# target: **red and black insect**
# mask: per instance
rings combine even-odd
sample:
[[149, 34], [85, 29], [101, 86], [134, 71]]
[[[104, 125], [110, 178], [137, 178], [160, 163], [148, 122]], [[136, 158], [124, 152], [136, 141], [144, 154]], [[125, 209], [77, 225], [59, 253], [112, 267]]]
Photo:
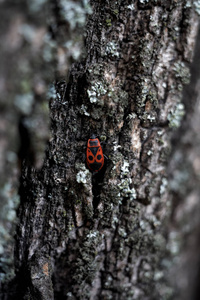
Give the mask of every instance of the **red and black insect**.
[[104, 157], [101, 145], [99, 139], [93, 134], [88, 141], [87, 145], [86, 158], [87, 165], [89, 169], [93, 172], [99, 172], [102, 168], [104, 165]]

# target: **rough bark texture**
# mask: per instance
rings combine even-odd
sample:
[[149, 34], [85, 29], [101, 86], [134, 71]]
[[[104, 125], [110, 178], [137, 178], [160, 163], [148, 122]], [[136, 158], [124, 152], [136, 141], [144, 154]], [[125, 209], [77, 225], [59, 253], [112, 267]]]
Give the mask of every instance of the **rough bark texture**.
[[200, 236], [199, 232], [200, 224], [200, 204], [199, 197], [200, 193], [199, 189], [200, 185], [200, 168], [199, 155], [200, 137], [199, 133], [200, 123], [200, 83], [199, 79], [200, 75], [200, 58], [199, 54], [200, 44], [200, 31], [197, 40], [194, 62], [191, 67], [191, 84], [184, 89], [183, 100], [187, 112], [180, 128], [175, 134], [173, 138], [173, 143], [172, 154], [168, 168], [169, 178], [169, 185], [172, 197], [171, 200], [173, 205], [171, 219], [169, 224], [168, 237], [168, 248], [171, 254], [167, 262], [170, 271], [168, 275], [173, 286], [175, 287], [176, 295], [175, 299], [185, 300], [188, 299], [198, 300], [200, 293], [199, 286], [200, 254]]
[[[36, 58], [34, 65], [34, 52], [26, 54], [28, 63], [32, 62], [29, 70], [38, 69], [39, 83], [45, 82], [42, 91], [34, 85], [33, 72], [29, 77], [25, 71], [24, 77], [29, 83], [18, 80], [16, 86], [31, 87], [28, 93], [35, 97], [29, 109], [20, 113], [21, 125], [22, 150], [20, 154], [22, 169], [20, 188], [20, 201], [15, 246], [15, 267], [16, 275], [10, 283], [4, 283], [3, 288], [4, 299], [82, 299], [173, 299], [174, 295], [173, 285], [167, 275], [171, 267], [168, 262], [169, 252], [173, 252], [173, 240], [167, 240], [173, 203], [168, 191], [168, 182], [166, 166], [171, 147], [172, 128], [178, 128], [184, 113], [184, 106], [181, 102], [183, 85], [189, 83], [190, 77], [189, 65], [192, 61], [195, 39], [198, 27], [198, 1], [102, 1], [91, 1], [91, 6], [85, 1], [61, 1], [57, 2], [43, 1], [35, 8], [25, 2], [17, 5], [21, 15], [24, 11], [24, 17], [31, 15], [31, 23], [42, 27], [41, 31], [48, 34], [48, 53], [42, 39], [37, 55], [43, 53], [40, 66]], [[37, 92], [43, 100], [45, 96], [48, 68], [52, 68], [57, 79], [49, 94], [51, 133], [42, 166], [38, 168], [41, 163], [37, 158], [38, 150], [29, 144], [30, 151], [26, 152], [25, 142], [29, 136], [35, 145], [41, 125], [33, 122], [34, 110], [38, 103]], [[85, 166], [86, 141], [92, 132], [99, 135], [101, 141], [106, 141], [103, 149], [108, 158], [104, 168], [100, 173], [93, 176]], [[83, 42], [83, 31], [87, 16], [86, 33], [84, 58], [80, 52]], [[61, 75], [66, 77], [71, 60], [80, 60], [72, 66], [68, 79], [60, 80]], [[42, 13], [43, 5], [48, 7], [48, 18], [49, 30]], [[22, 31], [23, 40], [30, 36], [30, 32]], [[33, 50], [33, 37], [28, 48]], [[27, 49], [20, 45], [19, 49]], [[31, 124], [37, 124], [32, 129]]]

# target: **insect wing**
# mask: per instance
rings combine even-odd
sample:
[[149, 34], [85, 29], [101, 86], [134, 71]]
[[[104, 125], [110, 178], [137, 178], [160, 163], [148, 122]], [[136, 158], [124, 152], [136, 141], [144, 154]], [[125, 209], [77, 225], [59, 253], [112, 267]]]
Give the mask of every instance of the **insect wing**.
[[104, 164], [104, 159], [103, 152], [99, 141], [96, 137], [95, 139], [90, 139], [88, 140], [87, 149], [87, 164], [90, 170], [94, 172], [96, 172], [100, 171]]

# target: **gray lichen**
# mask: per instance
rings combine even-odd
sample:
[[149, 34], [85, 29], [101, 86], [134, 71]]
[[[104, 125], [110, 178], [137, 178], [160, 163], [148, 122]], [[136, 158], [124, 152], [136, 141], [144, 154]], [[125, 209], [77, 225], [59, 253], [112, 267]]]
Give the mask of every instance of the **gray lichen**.
[[195, 10], [199, 16], [200, 14], [200, 1], [198, 0], [196, 1], [193, 2], [193, 3]]
[[106, 46], [105, 54], [107, 55], [111, 55], [111, 56], [119, 58], [118, 57], [120, 56], [119, 49], [118, 45], [114, 42], [109, 42]]
[[78, 168], [79, 170], [76, 176], [76, 179], [78, 183], [82, 183], [87, 186], [88, 180], [91, 180], [91, 176], [89, 170], [87, 169], [86, 168], [84, 164], [77, 164], [76, 166], [77, 170]]
[[61, 14], [64, 20], [66, 20], [69, 24], [71, 29], [73, 30], [77, 27], [82, 27], [85, 25], [86, 19], [87, 14], [91, 14], [92, 12], [91, 6], [87, 0], [81, 1], [80, 3], [78, 2], [62, 0], [60, 2], [61, 10]]
[[10, 183], [7, 183], [1, 188], [0, 193], [1, 201], [5, 204], [2, 206], [0, 220], [1, 220], [0, 225], [0, 264], [1, 266], [0, 279], [2, 283], [6, 280], [11, 280], [14, 276], [14, 260], [13, 249], [14, 243], [13, 239], [14, 231], [17, 220], [16, 211], [18, 207], [19, 203], [19, 196]]
[[175, 107], [175, 109], [173, 109], [169, 112], [168, 116], [169, 126], [171, 128], [178, 128], [180, 126], [182, 119], [185, 114], [185, 112], [184, 105], [182, 103], [178, 103]]
[[180, 80], [183, 85], [189, 84], [190, 80], [190, 70], [184, 63], [179, 61], [174, 64], [174, 69], [176, 78]]
[[91, 84], [91, 88], [87, 90], [87, 92], [89, 99], [91, 103], [96, 103], [97, 101], [99, 105], [100, 104], [99, 97], [105, 95], [107, 93], [107, 89], [104, 83], [99, 81], [95, 81], [97, 82], [92, 82]]

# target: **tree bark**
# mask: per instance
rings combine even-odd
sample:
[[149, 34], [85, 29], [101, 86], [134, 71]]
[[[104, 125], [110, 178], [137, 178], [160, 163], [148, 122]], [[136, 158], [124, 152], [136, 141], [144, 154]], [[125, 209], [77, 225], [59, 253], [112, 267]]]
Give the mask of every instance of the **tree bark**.
[[170, 193], [172, 204], [172, 212], [168, 232], [168, 247], [170, 255], [168, 259], [169, 269], [168, 277], [176, 292], [176, 299], [184, 300], [189, 299], [199, 300], [199, 281], [200, 259], [199, 255], [200, 239], [199, 231], [200, 225], [199, 215], [200, 211], [199, 196], [200, 179], [199, 148], [200, 143], [199, 128], [199, 111], [200, 105], [199, 84], [200, 56], [199, 58], [200, 36], [199, 31], [197, 39], [194, 61], [191, 66], [191, 83], [184, 89], [183, 100], [187, 113], [180, 128], [174, 134], [172, 144], [172, 153], [168, 167]]
[[[54, 69], [56, 80], [51, 92], [49, 101], [51, 126], [49, 139], [42, 167], [35, 158], [37, 150], [31, 146], [29, 153], [20, 152], [22, 164], [21, 178], [19, 191], [20, 199], [15, 244], [15, 269], [16, 275], [11, 282], [4, 285], [4, 295], [6, 299], [81, 299], [173, 299], [174, 295], [173, 285], [168, 278], [169, 266], [166, 262], [169, 257], [168, 228], [173, 207], [168, 187], [167, 162], [169, 158], [173, 129], [178, 128], [185, 111], [182, 96], [183, 86], [191, 81], [189, 66], [193, 57], [194, 45], [199, 23], [197, 2], [183, 1], [144, 1], [140, 0], [133, 3], [129, 1], [93, 1], [89, 4], [84, 1], [61, 1], [52, 5], [51, 1], [43, 1], [50, 6], [49, 10], [51, 41], [54, 41], [55, 54], [49, 64]], [[92, 133], [98, 135], [101, 142], [106, 142], [102, 148], [107, 157], [103, 171], [93, 175], [85, 166], [86, 142]], [[86, 21], [85, 54], [79, 54], [83, 44], [83, 27]], [[26, 149], [25, 142], [31, 131], [26, 131], [28, 135], [21, 134], [22, 150]], [[77, 58], [78, 62], [72, 65], [68, 81], [66, 77], [70, 64]], [[39, 124], [32, 130], [40, 132]], [[21, 122], [25, 130], [27, 122]], [[32, 109], [27, 115], [32, 117]], [[33, 148], [33, 157], [29, 156]], [[34, 18], [38, 14], [33, 12]], [[20, 117], [24, 120], [24, 113]], [[11, 289], [9, 294], [7, 287]]]

